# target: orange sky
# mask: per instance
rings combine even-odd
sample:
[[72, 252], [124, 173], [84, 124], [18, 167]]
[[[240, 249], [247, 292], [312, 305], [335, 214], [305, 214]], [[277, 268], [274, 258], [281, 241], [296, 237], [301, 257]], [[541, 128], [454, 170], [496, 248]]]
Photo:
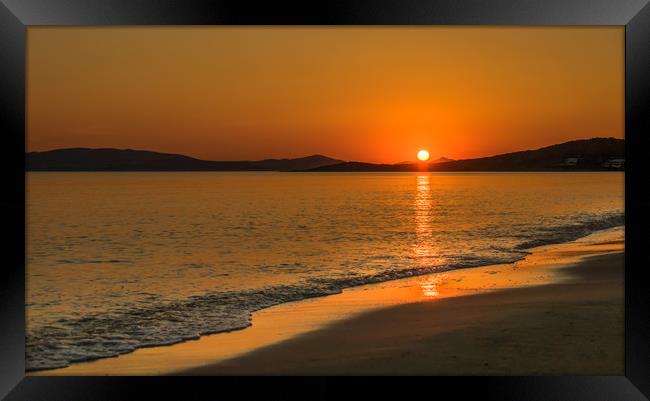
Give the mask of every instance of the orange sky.
[[477, 27], [130, 27], [86, 28], [29, 27], [28, 32], [27, 151], [67, 147], [110, 147], [143, 149], [184, 154], [205, 159], [230, 160], [295, 157], [318, 153], [347, 160], [394, 162], [413, 159], [420, 148], [428, 149], [433, 157], [469, 158], [544, 146], [573, 139], [603, 136], [624, 137], [624, 31], [622, 27]]

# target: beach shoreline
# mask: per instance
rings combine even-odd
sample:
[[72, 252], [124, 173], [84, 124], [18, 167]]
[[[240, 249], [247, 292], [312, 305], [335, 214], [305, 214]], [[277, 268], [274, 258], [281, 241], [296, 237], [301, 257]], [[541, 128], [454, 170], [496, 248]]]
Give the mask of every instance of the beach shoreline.
[[[274, 306], [254, 313], [252, 326], [243, 330], [204, 336], [199, 339], [170, 346], [144, 348], [122, 356], [75, 364], [61, 369], [28, 372], [29, 375], [141, 375], [164, 374], [199, 375], [249, 374], [623, 374], [623, 273], [624, 231], [619, 227], [595, 233], [572, 242], [535, 248], [524, 260], [510, 264], [461, 269], [346, 289], [342, 293]], [[561, 361], [548, 356], [563, 352], [568, 356]], [[599, 317], [607, 316], [612, 324], [603, 325]], [[528, 352], [529, 358], [515, 358], [521, 352]], [[506, 318], [517, 314], [517, 319]]]

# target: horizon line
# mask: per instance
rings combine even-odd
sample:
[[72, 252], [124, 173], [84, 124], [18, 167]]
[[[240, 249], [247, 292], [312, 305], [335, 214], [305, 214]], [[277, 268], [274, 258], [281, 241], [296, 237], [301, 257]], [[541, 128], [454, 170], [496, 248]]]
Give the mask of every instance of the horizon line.
[[443, 155], [431, 160], [424, 161], [406, 160], [394, 162], [383, 162], [379, 163], [354, 160], [348, 160], [326, 155], [322, 153], [315, 153], [302, 156], [290, 157], [269, 157], [258, 159], [250, 159], [212, 160], [199, 158], [185, 154], [145, 149], [106, 147], [85, 147], [81, 146], [75, 147], [56, 148], [44, 150], [25, 151], [25, 155], [33, 153], [41, 153], [66, 150], [105, 150], [128, 151], [145, 152], [181, 156], [191, 158], [195, 160], [209, 162], [256, 162], [268, 160], [292, 160], [313, 157], [322, 157], [346, 163], [359, 163], [391, 165], [408, 163], [409, 164], [431, 163], [442, 158], [452, 161], [470, 160], [493, 157], [503, 155], [521, 152], [534, 151], [557, 145], [580, 141], [585, 141], [597, 139], [611, 139], [625, 141], [625, 138], [607, 137], [595, 137], [578, 139], [546, 145], [538, 148], [517, 150], [508, 152], [469, 158], [459, 158], [457, 159]]

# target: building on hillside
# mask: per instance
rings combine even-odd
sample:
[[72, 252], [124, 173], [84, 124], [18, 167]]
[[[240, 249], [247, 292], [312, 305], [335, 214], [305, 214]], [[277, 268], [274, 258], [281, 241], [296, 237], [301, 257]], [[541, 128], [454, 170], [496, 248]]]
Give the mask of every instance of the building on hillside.
[[575, 167], [579, 164], [581, 157], [580, 155], [573, 155], [575, 156], [566, 157], [561, 165], [561, 166], [568, 167]]
[[624, 169], [625, 163], [625, 159], [623, 158], [611, 158], [604, 162], [602, 166], [605, 168], [614, 169]]

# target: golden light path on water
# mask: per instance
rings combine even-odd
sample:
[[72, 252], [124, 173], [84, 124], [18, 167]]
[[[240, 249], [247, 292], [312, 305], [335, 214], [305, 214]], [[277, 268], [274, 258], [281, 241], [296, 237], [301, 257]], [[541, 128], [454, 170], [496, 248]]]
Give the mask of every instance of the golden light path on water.
[[[431, 191], [431, 177], [428, 173], [416, 176], [416, 183], [415, 202], [414, 206], [415, 214], [416, 240], [414, 250], [417, 265], [422, 268], [425, 268], [432, 265], [433, 260], [437, 258], [437, 254], [433, 237], [432, 213], [433, 201]], [[437, 286], [443, 277], [437, 276], [430, 276], [421, 282], [421, 288], [424, 295], [428, 297], [435, 297], [439, 295]]]

